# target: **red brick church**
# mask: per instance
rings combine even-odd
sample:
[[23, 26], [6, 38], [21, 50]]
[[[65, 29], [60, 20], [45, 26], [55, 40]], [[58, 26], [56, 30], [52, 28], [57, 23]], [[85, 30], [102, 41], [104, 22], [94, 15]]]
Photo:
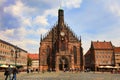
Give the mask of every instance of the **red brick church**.
[[64, 10], [60, 9], [58, 11], [58, 23], [54, 26], [53, 27], [44, 38], [41, 36], [40, 48], [39, 49], [40, 64], [40, 68], [41, 72], [43, 70], [47, 71], [45, 70], [51, 70], [49, 69], [59, 71], [65, 69], [71, 69], [69, 68], [73, 69], [78, 68], [82, 70], [83, 68], [83, 50], [81, 44], [82, 46], [81, 41], [81, 37], [79, 38], [76, 36], [75, 35], [72, 31], [68, 26], [68, 25], [64, 23]]

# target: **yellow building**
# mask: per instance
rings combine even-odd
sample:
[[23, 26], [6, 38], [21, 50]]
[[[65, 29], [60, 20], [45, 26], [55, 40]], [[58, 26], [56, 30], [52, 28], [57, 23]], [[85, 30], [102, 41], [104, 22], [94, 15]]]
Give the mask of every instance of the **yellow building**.
[[27, 64], [27, 51], [24, 50], [10, 43], [0, 39], [0, 66], [3, 65], [11, 65], [15, 66], [16, 64], [17, 67], [21, 67], [26, 68]]

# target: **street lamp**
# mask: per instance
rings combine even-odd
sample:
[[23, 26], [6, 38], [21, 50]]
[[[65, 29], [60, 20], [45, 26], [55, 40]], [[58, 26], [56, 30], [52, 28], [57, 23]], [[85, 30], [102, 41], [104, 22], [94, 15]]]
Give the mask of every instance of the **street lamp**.
[[17, 64], [18, 53], [20, 53], [20, 50], [16, 45], [14, 51], [12, 48], [11, 52], [13, 56], [14, 54], [15, 62], [15, 67]]

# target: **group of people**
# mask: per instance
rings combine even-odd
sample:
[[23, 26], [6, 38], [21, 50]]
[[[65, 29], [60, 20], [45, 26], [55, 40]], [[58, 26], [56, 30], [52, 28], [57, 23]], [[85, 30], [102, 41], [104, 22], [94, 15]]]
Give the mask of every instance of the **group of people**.
[[[7, 69], [6, 69], [4, 74], [5, 76], [5, 80], [9, 80], [7, 79], [12, 80], [16, 80], [16, 75], [18, 72], [17, 68], [13, 68], [13, 70], [10, 66], [10, 64]], [[13, 77], [12, 75], [13, 73]]]
[[68, 69], [64, 69], [64, 72], [68, 71], [71, 72], [81, 72], [81, 69], [77, 68], [74, 69], [72, 68]]

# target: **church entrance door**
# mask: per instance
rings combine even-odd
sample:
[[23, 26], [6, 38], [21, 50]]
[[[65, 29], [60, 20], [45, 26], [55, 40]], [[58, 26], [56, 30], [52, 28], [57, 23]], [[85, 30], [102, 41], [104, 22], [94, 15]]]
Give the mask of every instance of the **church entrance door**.
[[59, 70], [62, 70], [70, 68], [69, 67], [68, 59], [66, 57], [62, 56], [59, 60], [60, 60], [59, 63], [60, 61], [59, 66]]

